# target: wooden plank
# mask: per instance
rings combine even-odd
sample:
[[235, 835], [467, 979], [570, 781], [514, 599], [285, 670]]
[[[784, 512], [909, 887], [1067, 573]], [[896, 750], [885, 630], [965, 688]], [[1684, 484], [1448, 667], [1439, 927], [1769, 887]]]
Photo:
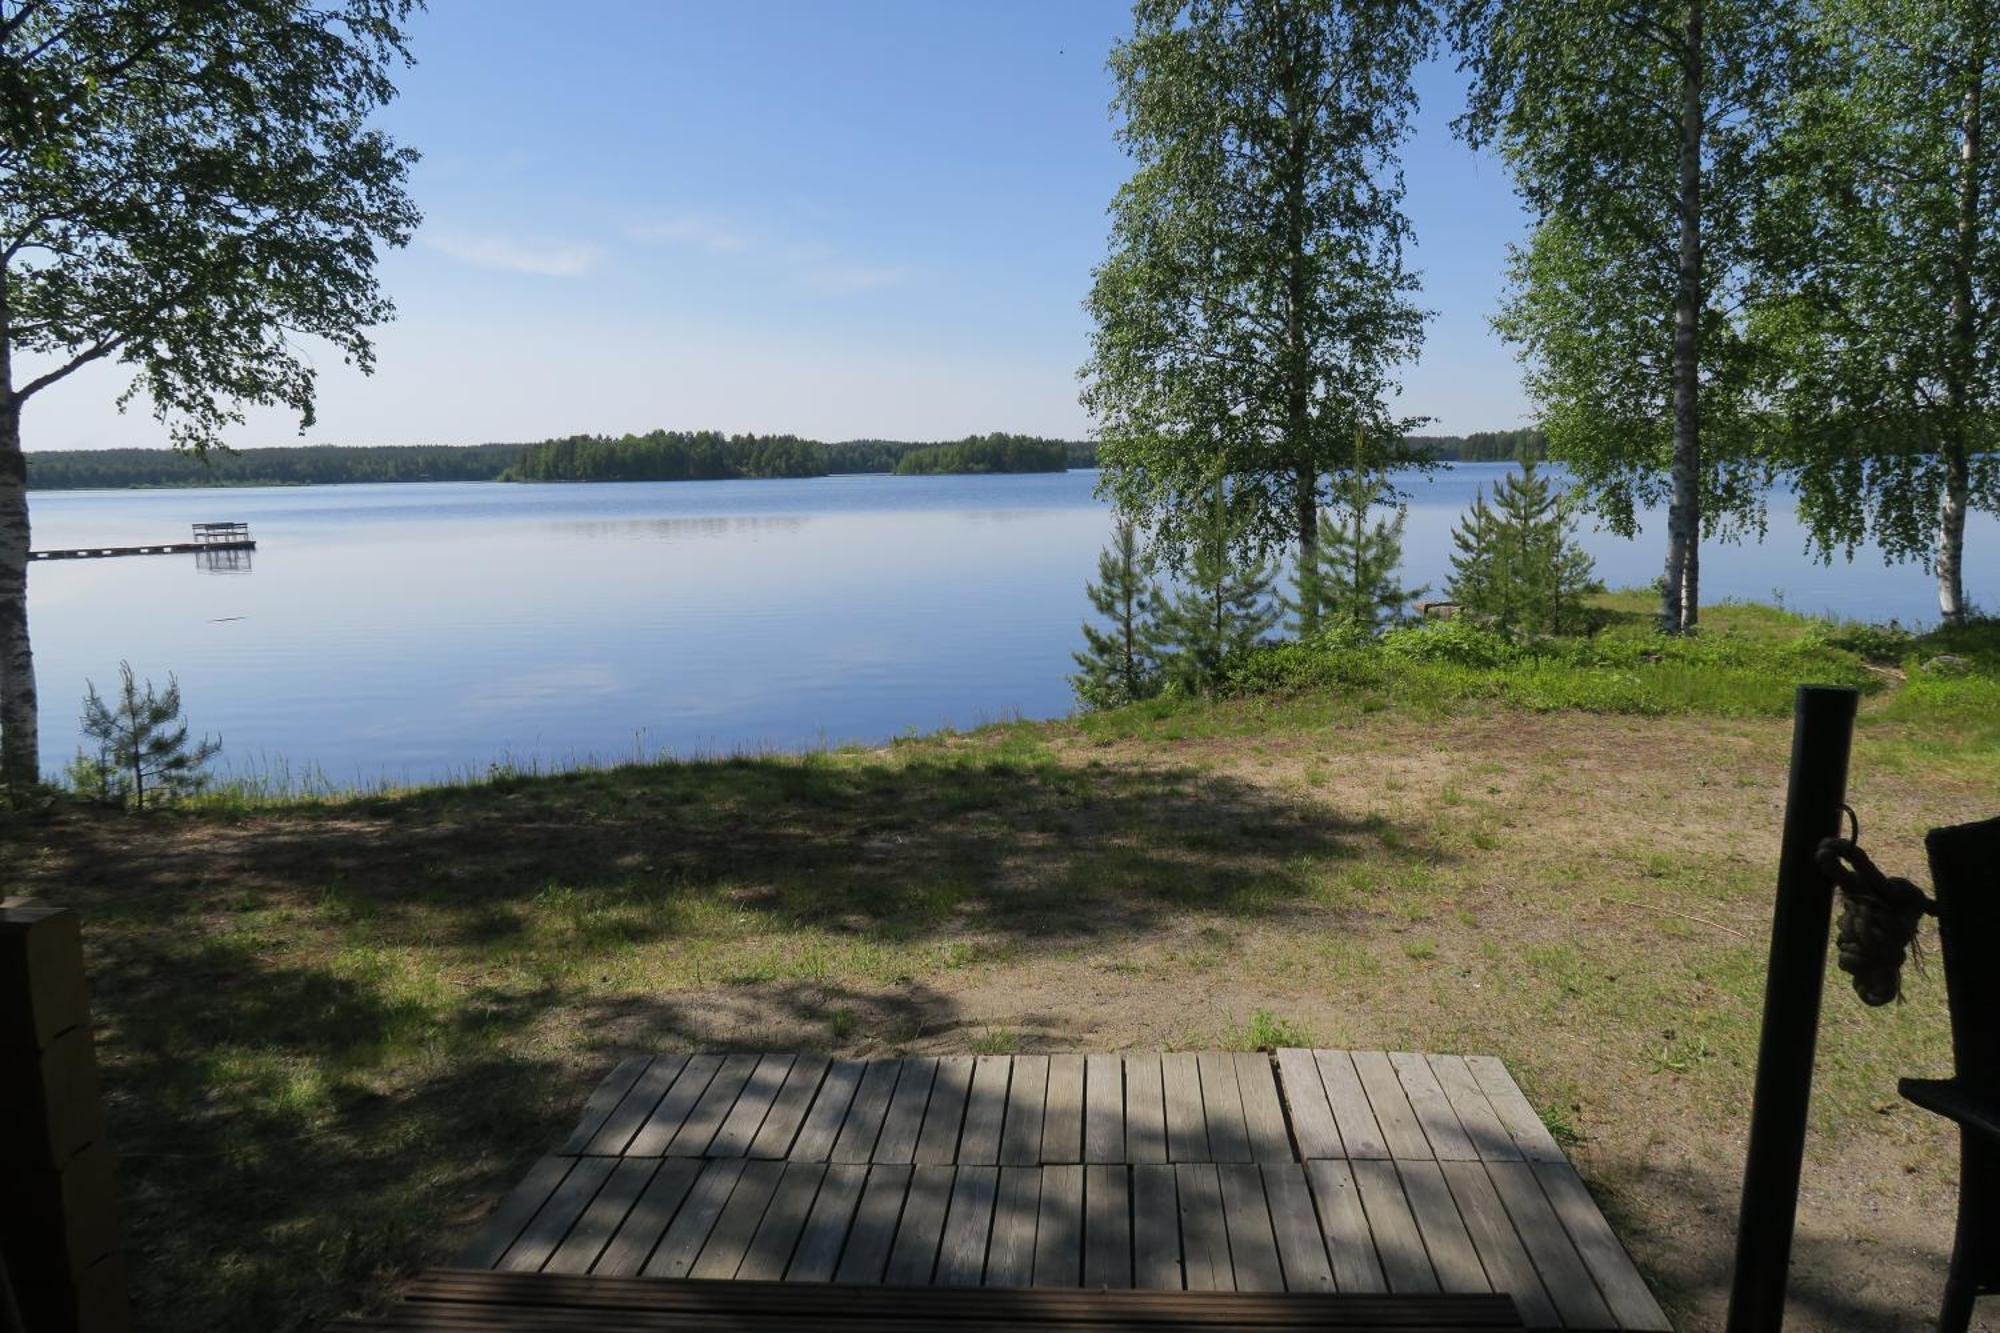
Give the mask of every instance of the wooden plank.
[[618, 1160], [610, 1176], [545, 1265], [544, 1271], [559, 1273], [588, 1273], [623, 1222], [659, 1166], [657, 1159], [635, 1159]]
[[1404, 1161], [1396, 1163], [1405, 1194], [1443, 1291], [1464, 1292], [1491, 1290], [1488, 1278], [1447, 1183], [1437, 1163], [1425, 1161]]
[[1049, 1065], [1048, 1057], [1039, 1055], [1014, 1056], [1007, 1106], [999, 1152], [999, 1162], [1011, 1165], [1033, 1165], [1041, 1160], [1041, 1136], [1045, 1113]]
[[902, 1068], [900, 1060], [881, 1060], [868, 1062], [828, 1160], [838, 1163], [869, 1163]]
[[1567, 1163], [1534, 1162], [1532, 1171], [1620, 1326], [1625, 1329], [1666, 1330], [1672, 1327], [1574, 1169]]
[[998, 1167], [960, 1167], [953, 1182], [933, 1283], [942, 1286], [979, 1285], [983, 1278], [988, 1244], [991, 1236], [998, 1188]]
[[623, 1151], [628, 1156], [662, 1156], [693, 1108], [722, 1064], [722, 1057], [711, 1054], [698, 1054], [689, 1057], [672, 1087], [652, 1111]]
[[1161, 1058], [1161, 1066], [1168, 1161], [1193, 1162], [1209, 1160], [1206, 1122], [1201, 1091], [1198, 1058], [1193, 1052], [1165, 1053]]
[[[1036, 1286], [1076, 1287], [1083, 1281], [1085, 1169], [1081, 1164], [1055, 1164], [1040, 1170], [1034, 1245], [1035, 1253], [1031, 1282]], [[1129, 1253], [1129, 1234], [1124, 1246]]]
[[833, 1061], [794, 1140], [790, 1153], [790, 1160], [825, 1161], [832, 1149], [862, 1076], [864, 1064], [854, 1060]]
[[1271, 1057], [1261, 1052], [1240, 1052], [1235, 1054], [1237, 1081], [1241, 1097], [1252, 1160], [1265, 1163], [1291, 1162], [1296, 1160], [1279, 1096]]
[[734, 1277], [761, 1225], [786, 1166], [777, 1161], [756, 1160], [748, 1162], [688, 1276], [697, 1279], [729, 1279]]
[[819, 1282], [831, 1281], [848, 1238], [849, 1230], [868, 1175], [868, 1168], [856, 1165], [838, 1165], [827, 1168], [801, 1236], [785, 1275], [788, 1281]]
[[[1431, 1148], [1388, 1056], [1380, 1052], [1355, 1051], [1349, 1054], [1388, 1155], [1397, 1159], [1433, 1160]], [[1329, 1078], [1327, 1082], [1331, 1098], [1334, 1082]], [[1340, 1119], [1340, 1105], [1335, 1103], [1336, 1119]], [[1350, 1157], [1356, 1156], [1350, 1144]], [[1343, 1140], [1347, 1140], [1343, 1121]]]
[[783, 1087], [775, 1099], [747, 1154], [759, 1158], [783, 1158], [787, 1156], [831, 1063], [827, 1056], [801, 1055], [796, 1058], [790, 1068]]
[[1000, 1169], [999, 1184], [983, 1281], [988, 1286], [1023, 1287], [1035, 1284], [1037, 1257], [1037, 1221], [1041, 1203], [1043, 1172], [1040, 1168], [1006, 1167]]
[[538, 1272], [549, 1259], [590, 1204], [616, 1164], [616, 1159], [601, 1157], [585, 1157], [579, 1159], [495, 1266], [504, 1271]]
[[1084, 1056], [1076, 1054], [1050, 1055], [1045, 1114], [1042, 1127], [1040, 1160], [1045, 1163], [1076, 1163], [1082, 1161], [1083, 1100], [1085, 1076]]
[[1532, 1166], [1519, 1160], [1486, 1163], [1486, 1172], [1563, 1323], [1567, 1327], [1614, 1328], [1616, 1322], [1583, 1261], [1535, 1178]]
[[1345, 1155], [1324, 1086], [1312, 1052], [1301, 1048], [1283, 1048], [1277, 1054], [1278, 1076], [1285, 1106], [1289, 1109], [1290, 1122], [1301, 1160], [1340, 1158]]
[[947, 1166], [918, 1166], [913, 1168], [905, 1201], [882, 1281], [897, 1285], [924, 1285], [932, 1280], [950, 1198], [955, 1169]]
[[1233, 1056], [1225, 1052], [1202, 1052], [1197, 1058], [1208, 1144], [1208, 1161], [1242, 1163], [1252, 1161], [1242, 1099]]
[[639, 1274], [684, 1203], [704, 1164], [688, 1158], [659, 1162], [658, 1169], [590, 1271], [604, 1276], [627, 1276]]
[[758, 1056], [749, 1054], [734, 1054], [726, 1057], [709, 1085], [669, 1144], [666, 1156], [703, 1157], [760, 1061]]
[[1011, 1059], [1005, 1056], [979, 1056], [976, 1060], [968, 1096], [963, 1129], [958, 1144], [958, 1160], [961, 1164], [980, 1165], [997, 1165], [1005, 1114]]
[[1084, 1160], [1091, 1163], [1125, 1163], [1125, 1118], [1123, 1061], [1116, 1054], [1092, 1054], [1086, 1057]]
[[1252, 1163], [1222, 1163], [1216, 1167], [1221, 1190], [1222, 1206], [1234, 1289], [1241, 1291], [1283, 1291], [1286, 1287], [1260, 1167]]
[[788, 1075], [795, 1057], [781, 1054], [767, 1054], [760, 1057], [756, 1066], [708, 1148], [708, 1156], [747, 1156]]
[[974, 1068], [971, 1057], [944, 1057], [939, 1062], [914, 1157], [918, 1164], [947, 1164], [956, 1161], [958, 1143]]
[[654, 1059], [579, 1151], [589, 1154], [617, 1155], [625, 1152], [628, 1145], [686, 1069], [688, 1057], [684, 1055], [670, 1055]]
[[1463, 1058], [1455, 1055], [1430, 1055], [1428, 1062], [1454, 1113], [1470, 1140], [1478, 1159], [1486, 1161], [1520, 1161], [1522, 1154]]
[[1183, 1278], [1188, 1290], [1233, 1290], [1227, 1229], [1222, 1210], [1222, 1201], [1216, 1165], [1209, 1163], [1179, 1163], [1174, 1166], [1181, 1236]]
[[[1315, 1052], [1315, 1060], [1343, 1146], [1343, 1154], [1350, 1159], [1386, 1160], [1393, 1155], [1358, 1072], [1354, 1056], [1346, 1051], [1321, 1050]], [[1398, 1091], [1395, 1102], [1407, 1113], [1407, 1106]], [[1394, 1085], [1392, 1074], [1386, 1081]]]
[[[1128, 1288], [1134, 1285], [1131, 1191], [1132, 1172], [1122, 1165], [1092, 1164], [1085, 1167], [1084, 1202], [1083, 1286], [1090, 1288]], [[1156, 1169], [1145, 1166], [1136, 1170]]]
[[869, 1167], [865, 1184], [835, 1276], [837, 1283], [880, 1283], [889, 1258], [913, 1175], [912, 1168], [897, 1166]]
[[1557, 1327], [1562, 1320], [1482, 1163], [1447, 1160], [1439, 1165], [1493, 1289], [1514, 1297], [1526, 1323], [1538, 1327]]
[[1135, 1165], [1131, 1171], [1133, 1261], [1133, 1285], [1137, 1288], [1183, 1290], [1184, 1283], [1175, 1167], [1165, 1164]]
[[[1441, 1288], [1394, 1163], [1376, 1159], [1353, 1160], [1350, 1165], [1388, 1290], [1396, 1294], [1436, 1292]], [[1326, 1193], [1318, 1190], [1323, 1179], [1316, 1168], [1313, 1179], [1323, 1209]], [[1337, 1283], [1340, 1275], [1339, 1254], [1335, 1253]]]
[[781, 1179], [734, 1277], [744, 1280], [781, 1280], [786, 1274], [804, 1232], [828, 1168], [818, 1163], [783, 1163]]
[[1493, 1056], [1466, 1056], [1466, 1063], [1493, 1108], [1524, 1157], [1531, 1162], [1566, 1163], [1567, 1159], [1539, 1115], [1521, 1091], [1501, 1061]]
[[1125, 1090], [1125, 1147], [1128, 1160], [1134, 1164], [1154, 1164], [1168, 1162], [1162, 1058], [1157, 1054], [1125, 1055], [1122, 1060]]
[[1262, 1163], [1261, 1171], [1286, 1291], [1335, 1291], [1335, 1284], [1324, 1237], [1319, 1224], [1303, 1166], [1293, 1163]]
[[652, 1062], [648, 1057], [628, 1057], [618, 1063], [587, 1098], [578, 1122], [558, 1152], [567, 1155], [579, 1154], [636, 1081]]
[[713, 1229], [746, 1165], [745, 1159], [720, 1159], [706, 1163], [674, 1218], [641, 1271], [643, 1276], [677, 1278], [687, 1276]]
[[538, 1160], [523, 1179], [507, 1196], [456, 1257], [455, 1263], [468, 1268], [491, 1268], [507, 1251], [572, 1168], [575, 1158], [551, 1154]]
[[1165, 1328], [1432, 1329], [1520, 1328], [1510, 1300], [1494, 1295], [1419, 1298], [1313, 1294], [1059, 1291], [1047, 1289], [876, 1288], [740, 1281], [722, 1284], [432, 1270], [406, 1286], [410, 1298], [377, 1327], [560, 1328], [601, 1333], [605, 1329], [836, 1329], [1017, 1330], [1026, 1328], [1115, 1329]]
[[1478, 1153], [1452, 1108], [1430, 1065], [1423, 1055], [1409, 1052], [1394, 1052], [1389, 1057], [1434, 1155], [1437, 1160], [1477, 1160]]
[[871, 1161], [892, 1164], [909, 1164], [913, 1161], [937, 1073], [938, 1061], [933, 1057], [903, 1059], [893, 1095]]
[[[1320, 1159], [1305, 1166], [1322, 1240], [1330, 1263], [1334, 1289], [1345, 1292], [1383, 1292], [1389, 1289], [1355, 1173], [1365, 1168], [1339, 1160]], [[1415, 1255], [1403, 1274], [1409, 1290], [1435, 1290], [1435, 1281], [1391, 1166], [1377, 1188], [1390, 1194], [1385, 1206], [1390, 1242], [1414, 1245]]]

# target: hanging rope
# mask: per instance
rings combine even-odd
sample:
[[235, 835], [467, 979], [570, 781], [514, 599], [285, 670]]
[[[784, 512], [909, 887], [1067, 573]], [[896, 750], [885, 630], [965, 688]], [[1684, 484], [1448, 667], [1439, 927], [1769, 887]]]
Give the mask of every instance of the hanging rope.
[[1858, 846], [1858, 819], [1854, 819], [1854, 838], [1827, 838], [1818, 847], [1815, 859], [1820, 869], [1837, 887], [1843, 900], [1836, 938], [1839, 968], [1851, 975], [1856, 993], [1869, 1006], [1881, 1006], [1901, 998], [1900, 976], [1906, 957], [1922, 969], [1916, 942], [1922, 917], [1935, 913], [1936, 905], [1916, 884], [1906, 878], [1886, 876]]

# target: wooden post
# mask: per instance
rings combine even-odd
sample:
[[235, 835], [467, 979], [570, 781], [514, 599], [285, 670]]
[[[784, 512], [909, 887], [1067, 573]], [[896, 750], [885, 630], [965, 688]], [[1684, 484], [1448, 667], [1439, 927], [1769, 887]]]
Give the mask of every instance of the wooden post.
[[120, 1333], [131, 1328], [123, 1256], [118, 1243], [113, 1158], [107, 1143], [88, 1013], [79, 925], [73, 911], [23, 899], [0, 899], [0, 1198], [0, 1253], [27, 1333]]
[[1735, 1268], [1727, 1324], [1728, 1333], [1775, 1333], [1782, 1325], [1834, 893], [1813, 857], [1821, 840], [1839, 835], [1858, 691], [1850, 687], [1801, 686], [1796, 694], [1794, 731], [1762, 1026], [1739, 1220]]

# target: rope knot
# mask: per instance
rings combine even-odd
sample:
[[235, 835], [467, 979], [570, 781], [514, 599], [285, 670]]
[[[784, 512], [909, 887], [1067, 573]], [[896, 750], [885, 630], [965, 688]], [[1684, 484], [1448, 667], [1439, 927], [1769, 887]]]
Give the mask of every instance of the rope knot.
[[1823, 840], [1815, 853], [1816, 864], [1840, 891], [1842, 902], [1836, 941], [1839, 967], [1851, 976], [1856, 994], [1869, 1006], [1881, 1006], [1901, 998], [1900, 973], [1907, 956], [1922, 971], [1917, 934], [1922, 917], [1935, 912], [1935, 903], [1915, 884], [1906, 878], [1886, 876], [1852, 839], [1830, 838]]

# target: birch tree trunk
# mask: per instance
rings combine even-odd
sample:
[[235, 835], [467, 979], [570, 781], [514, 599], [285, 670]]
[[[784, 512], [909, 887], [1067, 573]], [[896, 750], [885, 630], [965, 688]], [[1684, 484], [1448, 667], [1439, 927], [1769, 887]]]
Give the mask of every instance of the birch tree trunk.
[[27, 615], [27, 579], [30, 543], [29, 517], [25, 489], [25, 462], [21, 449], [20, 426], [21, 404], [14, 394], [4, 351], [0, 351], [0, 781], [17, 796], [39, 781], [38, 707], [34, 667]]
[[1699, 609], [1700, 471], [1700, 320], [1703, 296], [1701, 214], [1704, 107], [1701, 76], [1703, 52], [1703, 0], [1692, 0], [1682, 48], [1682, 105], [1679, 171], [1679, 245], [1672, 374], [1672, 451], [1667, 554], [1662, 585], [1661, 626], [1668, 633], [1688, 633], [1696, 627]]
[[1963, 580], [1964, 531], [1969, 500], [1969, 437], [1972, 433], [1970, 393], [1976, 355], [1974, 275], [1979, 245], [1983, 86], [1986, 60], [1984, 15], [1975, 16], [1976, 33], [1968, 57], [1969, 80], [1963, 100], [1951, 311], [1952, 323], [1947, 371], [1948, 429], [1943, 448], [1946, 473], [1940, 509], [1935, 570], [1942, 621], [1947, 624], [1962, 624], [1968, 613]]

